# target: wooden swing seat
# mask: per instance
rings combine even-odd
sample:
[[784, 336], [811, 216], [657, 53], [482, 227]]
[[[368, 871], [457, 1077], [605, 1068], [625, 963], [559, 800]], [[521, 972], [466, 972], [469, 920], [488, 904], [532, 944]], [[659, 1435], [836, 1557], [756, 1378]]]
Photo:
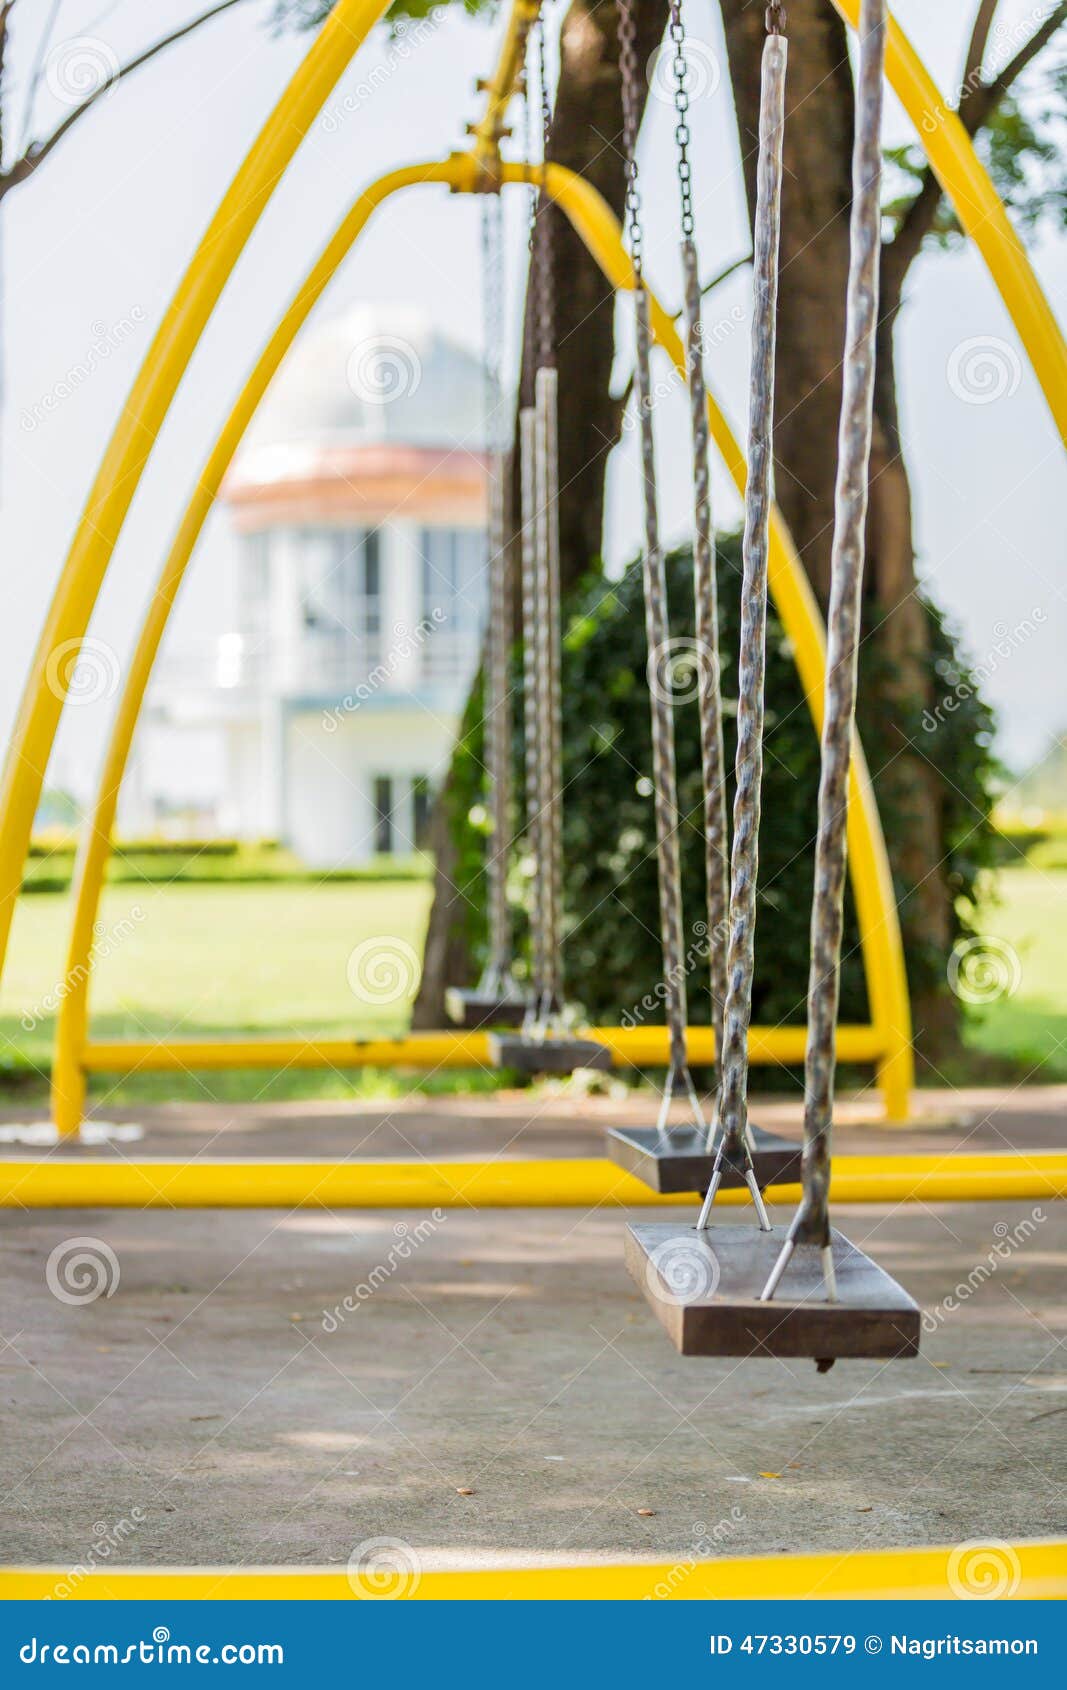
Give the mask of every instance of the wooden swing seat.
[[446, 1012], [453, 1024], [465, 1030], [480, 1030], [494, 1026], [509, 1028], [521, 1028], [527, 1009], [526, 1000], [517, 992], [500, 994], [484, 992], [477, 988], [452, 988], [447, 989], [445, 995]]
[[580, 1069], [610, 1070], [613, 1064], [610, 1048], [595, 1041], [562, 1035], [550, 1035], [540, 1039], [521, 1035], [504, 1033], [489, 1035], [490, 1060], [496, 1068], [512, 1069], [525, 1074], [566, 1075]]
[[[608, 1129], [605, 1146], [611, 1160], [640, 1179], [646, 1186], [660, 1194], [705, 1193], [710, 1185], [716, 1155], [706, 1149], [707, 1133], [688, 1123], [660, 1131], [657, 1127], [620, 1127]], [[799, 1182], [801, 1175], [801, 1145], [752, 1126], [751, 1160], [759, 1187]], [[745, 1183], [742, 1172], [724, 1162], [721, 1188], [737, 1187]]]
[[920, 1311], [914, 1300], [882, 1268], [835, 1229], [831, 1235], [838, 1301], [826, 1302], [820, 1249], [798, 1244], [772, 1301], [762, 1303], [760, 1296], [789, 1232], [783, 1225], [764, 1232], [750, 1225], [716, 1225], [699, 1232], [693, 1224], [631, 1223], [626, 1234], [626, 1265], [680, 1353], [689, 1356], [808, 1358], [827, 1363], [836, 1359], [885, 1359], [916, 1356], [919, 1349]]

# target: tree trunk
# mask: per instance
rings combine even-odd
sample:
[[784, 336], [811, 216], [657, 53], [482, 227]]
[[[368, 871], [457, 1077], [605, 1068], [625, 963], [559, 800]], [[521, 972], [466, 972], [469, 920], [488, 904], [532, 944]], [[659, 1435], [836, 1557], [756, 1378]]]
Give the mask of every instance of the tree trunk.
[[[789, 53], [775, 407], [775, 493], [825, 613], [829, 592], [851, 203], [851, 155], [855, 110], [846, 29], [828, 0], [788, 0]], [[883, 271], [868, 518], [864, 610], [865, 634], [887, 675], [885, 705], [894, 720], [902, 700], [926, 702], [928, 627], [916, 593], [910, 488], [900, 448], [892, 339], [904, 276], [887, 257]], [[907, 946], [935, 944], [947, 949], [951, 925], [950, 895], [940, 866], [944, 851], [938, 778], [910, 748], [902, 727], [898, 754], [873, 774], [881, 808], [899, 818], [891, 856]], [[764, 7], [749, 0], [723, 0], [722, 7], [750, 215], [755, 201], [761, 54], [765, 37]], [[941, 991], [913, 997], [916, 1033], [931, 1046], [947, 1044], [955, 1030], [951, 1003]]]
[[[610, 379], [614, 356], [614, 292], [564, 216], [553, 210], [550, 215], [553, 259], [554, 340], [559, 377], [560, 525], [561, 584], [566, 591], [600, 558], [606, 464], [619, 432], [619, 408], [610, 395]], [[550, 159], [582, 174], [602, 195], [617, 216], [622, 217], [625, 187], [621, 142], [622, 118], [615, 0], [573, 0], [562, 25], [560, 71], [549, 150]], [[471, 983], [473, 970], [466, 939], [466, 891], [455, 883], [455, 851], [451, 830], [452, 778], [447, 779], [438, 796], [431, 823], [430, 843], [436, 865], [434, 895], [426, 941], [422, 979], [412, 1022], [418, 1028], [443, 1025], [445, 987]], [[637, 48], [641, 96], [647, 93], [645, 66], [663, 35], [668, 12], [667, 0], [636, 0]], [[524, 378], [529, 378], [529, 359], [524, 357]]]

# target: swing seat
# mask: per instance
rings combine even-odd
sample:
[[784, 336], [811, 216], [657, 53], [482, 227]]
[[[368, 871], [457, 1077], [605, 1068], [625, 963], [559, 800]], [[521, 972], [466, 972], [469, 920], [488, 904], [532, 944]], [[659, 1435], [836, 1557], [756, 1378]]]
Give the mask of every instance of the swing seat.
[[[662, 1130], [654, 1127], [618, 1127], [607, 1130], [606, 1149], [612, 1161], [637, 1177], [652, 1190], [662, 1194], [705, 1193], [710, 1185], [716, 1155], [706, 1150], [707, 1133], [688, 1123]], [[751, 1159], [760, 1190], [768, 1186], [800, 1182], [802, 1148], [799, 1144], [752, 1126]], [[744, 1185], [743, 1173], [724, 1161], [721, 1183], [723, 1189]]]
[[879, 1266], [835, 1229], [831, 1241], [838, 1301], [826, 1302], [820, 1249], [798, 1244], [771, 1302], [759, 1299], [789, 1232], [781, 1225], [765, 1232], [748, 1225], [717, 1225], [698, 1232], [694, 1225], [641, 1222], [627, 1227], [626, 1265], [682, 1356], [810, 1358], [827, 1367], [834, 1359], [886, 1359], [918, 1355], [921, 1313], [915, 1301]]
[[613, 1066], [611, 1053], [608, 1047], [595, 1041], [563, 1035], [550, 1035], [539, 1039], [517, 1034], [490, 1034], [490, 1059], [495, 1067], [512, 1069], [525, 1074], [567, 1075], [579, 1069], [610, 1070]]
[[527, 1009], [527, 1003], [516, 987], [514, 991], [499, 993], [486, 992], [478, 988], [453, 988], [446, 989], [445, 1002], [446, 1012], [453, 1024], [465, 1030], [478, 1030], [493, 1026], [521, 1028]]

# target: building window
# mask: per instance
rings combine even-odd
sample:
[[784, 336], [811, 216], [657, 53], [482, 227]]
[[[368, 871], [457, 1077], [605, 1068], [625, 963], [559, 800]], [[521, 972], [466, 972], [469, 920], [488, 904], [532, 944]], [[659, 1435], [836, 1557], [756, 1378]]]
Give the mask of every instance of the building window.
[[392, 854], [394, 847], [394, 817], [393, 778], [387, 775], [375, 777], [373, 782], [374, 826], [374, 849], [377, 854]]
[[477, 637], [483, 625], [487, 600], [487, 552], [484, 532], [472, 529], [424, 528], [421, 534], [422, 578], [421, 597], [423, 618], [431, 618], [438, 626]]
[[299, 531], [301, 620], [308, 678], [330, 687], [360, 680], [378, 659], [381, 627], [381, 542], [378, 530], [309, 529]]
[[428, 850], [433, 797], [429, 778], [425, 776], [415, 776], [412, 781], [412, 810], [414, 845], [417, 850]]

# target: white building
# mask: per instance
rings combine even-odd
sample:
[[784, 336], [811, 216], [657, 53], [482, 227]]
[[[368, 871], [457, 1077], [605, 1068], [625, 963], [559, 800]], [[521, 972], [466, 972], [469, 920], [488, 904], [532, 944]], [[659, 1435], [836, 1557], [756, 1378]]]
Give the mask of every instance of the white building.
[[280, 839], [313, 867], [353, 866], [380, 852], [407, 853], [423, 840], [431, 786], [445, 770], [478, 654], [486, 604], [485, 471], [482, 373], [477, 358], [432, 331], [419, 313], [360, 308], [307, 334], [293, 351], [268, 395], [223, 491], [236, 534], [236, 621], [196, 656], [162, 661], [147, 702], [123, 824], [127, 832], [174, 830], [173, 768], [195, 771], [185, 826], [230, 836]]

